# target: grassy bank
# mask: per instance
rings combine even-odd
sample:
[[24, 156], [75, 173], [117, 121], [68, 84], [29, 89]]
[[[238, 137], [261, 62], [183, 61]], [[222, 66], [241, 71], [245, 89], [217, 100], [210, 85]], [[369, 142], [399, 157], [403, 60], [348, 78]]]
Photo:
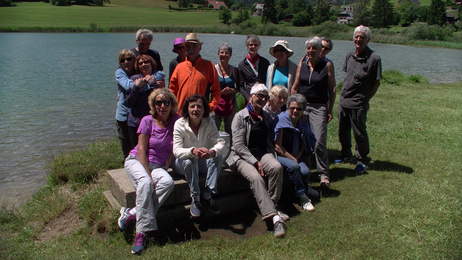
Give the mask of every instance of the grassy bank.
[[[379, 91], [371, 103], [368, 121], [373, 162], [367, 175], [354, 176], [352, 165], [342, 164], [332, 165], [333, 183], [331, 188], [337, 191], [335, 196], [324, 198], [313, 213], [304, 213], [292, 218], [288, 224], [288, 236], [281, 240], [275, 240], [270, 233], [245, 239], [230, 239], [217, 236], [209, 240], [197, 240], [184, 243], [168, 243], [163, 246], [150, 246], [142, 258], [217, 259], [254, 259], [389, 258], [460, 259], [462, 255], [462, 225], [460, 185], [462, 181], [460, 173], [462, 151], [459, 138], [462, 97], [462, 82], [450, 84], [429, 84], [420, 76], [407, 76], [394, 71], [384, 72], [384, 79]], [[0, 210], [0, 258], [5, 259], [76, 258], [81, 259], [109, 258], [118, 259], [128, 256], [130, 247], [116, 229], [117, 212], [109, 208], [101, 193], [107, 188], [101, 173], [105, 168], [117, 168], [122, 166], [122, 157], [116, 140], [92, 144], [88, 149], [58, 156], [50, 166], [49, 184], [34, 196], [32, 200], [16, 211]], [[336, 136], [339, 121], [333, 120], [329, 126], [328, 147], [332, 156], [340, 149]]]
[[[283, 22], [277, 25], [272, 24], [262, 25], [260, 17], [252, 17], [248, 20], [238, 25], [232, 25], [228, 26], [221, 23], [218, 18], [218, 12], [214, 10], [200, 11], [174, 11], [168, 9], [168, 5], [173, 3], [166, 1], [153, 1], [139, 0], [135, 1], [117, 0], [104, 7], [74, 6], [59, 7], [40, 2], [17, 3], [17, 7], [6, 7], [0, 8], [0, 32], [133, 32], [142, 27], [149, 28], [156, 32], [188, 32], [252, 34], [308, 37], [315, 35], [320, 35], [339, 40], [350, 40], [353, 28], [345, 25], [338, 25], [332, 22], [315, 26], [301, 27], [295, 27]], [[462, 49], [462, 32], [453, 33], [449, 30], [430, 27], [423, 25], [416, 25], [408, 28], [399, 27], [388, 29], [373, 30], [373, 41], [385, 43], [440, 47]]]

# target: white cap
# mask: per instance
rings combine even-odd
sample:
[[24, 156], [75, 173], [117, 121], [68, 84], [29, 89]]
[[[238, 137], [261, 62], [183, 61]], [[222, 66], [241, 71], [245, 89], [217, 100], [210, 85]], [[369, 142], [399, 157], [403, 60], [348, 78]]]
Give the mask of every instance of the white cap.
[[250, 93], [252, 95], [257, 93], [260, 92], [264, 91], [268, 93], [268, 90], [264, 84], [260, 83], [255, 83], [252, 87]]

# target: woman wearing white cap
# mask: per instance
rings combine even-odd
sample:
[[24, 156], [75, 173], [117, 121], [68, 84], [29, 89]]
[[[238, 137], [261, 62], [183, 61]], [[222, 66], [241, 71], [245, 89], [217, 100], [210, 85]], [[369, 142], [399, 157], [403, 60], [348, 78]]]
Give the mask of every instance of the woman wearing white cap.
[[269, 53], [277, 59], [268, 67], [266, 85], [270, 90], [273, 85], [281, 85], [286, 87], [290, 91], [294, 81], [297, 68], [297, 65], [288, 58], [293, 55], [294, 51], [290, 49], [287, 40], [277, 40], [271, 48], [270, 46]]

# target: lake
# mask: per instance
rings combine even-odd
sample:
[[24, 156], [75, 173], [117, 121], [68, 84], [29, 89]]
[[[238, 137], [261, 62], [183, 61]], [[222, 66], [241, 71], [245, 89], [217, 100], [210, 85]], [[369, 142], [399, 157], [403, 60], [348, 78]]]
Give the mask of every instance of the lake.
[[[117, 59], [118, 51], [123, 48], [131, 48], [135, 46], [134, 34], [119, 33], [103, 34], [0, 33], [0, 144], [0, 203], [17, 204], [26, 200], [46, 182], [46, 165], [56, 154], [83, 147], [97, 140], [115, 136], [115, 121], [114, 116], [116, 97], [116, 85], [114, 81], [114, 72], [117, 67]], [[462, 80], [462, 51], [438, 48], [424, 48], [396, 45], [372, 43], [369, 45], [381, 56], [384, 70], [394, 69], [410, 74], [422, 74], [432, 82], [453, 82]], [[231, 64], [236, 65], [242, 59], [246, 52], [244, 35], [198, 34], [203, 43], [202, 57], [216, 62], [217, 47], [223, 42], [227, 42], [234, 48]], [[164, 68], [168, 68], [168, 64], [175, 55], [171, 51], [171, 41], [176, 37], [183, 37], [183, 33], [160, 33], [155, 35], [152, 47], [160, 52]], [[287, 39], [295, 53], [292, 58], [295, 62], [303, 55], [305, 38], [293, 37], [275, 37], [263, 36], [260, 54], [273, 61], [268, 52], [269, 47], [278, 39]], [[352, 49], [352, 41], [334, 41], [334, 49], [328, 56], [335, 62], [337, 81], [343, 80], [343, 74], [340, 70], [346, 53]]]

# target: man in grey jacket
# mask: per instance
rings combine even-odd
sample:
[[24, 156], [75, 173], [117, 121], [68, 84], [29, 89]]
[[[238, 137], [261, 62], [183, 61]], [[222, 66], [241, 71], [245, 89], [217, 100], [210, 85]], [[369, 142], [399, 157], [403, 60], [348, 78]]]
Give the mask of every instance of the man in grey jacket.
[[[285, 220], [288, 216], [276, 210], [276, 205], [280, 197], [282, 191], [283, 169], [281, 165], [274, 156], [273, 136], [272, 121], [270, 117], [263, 109], [269, 97], [267, 89], [264, 84], [257, 83], [251, 88], [249, 102], [246, 107], [237, 113], [234, 118], [231, 126], [233, 139], [230, 155], [227, 160], [228, 164], [232, 168], [241, 174], [250, 182], [251, 188], [261, 213], [263, 220], [268, 221], [272, 220], [274, 227], [274, 237], [283, 237], [285, 234]], [[268, 187], [266, 187], [265, 178], [268, 178]]]

